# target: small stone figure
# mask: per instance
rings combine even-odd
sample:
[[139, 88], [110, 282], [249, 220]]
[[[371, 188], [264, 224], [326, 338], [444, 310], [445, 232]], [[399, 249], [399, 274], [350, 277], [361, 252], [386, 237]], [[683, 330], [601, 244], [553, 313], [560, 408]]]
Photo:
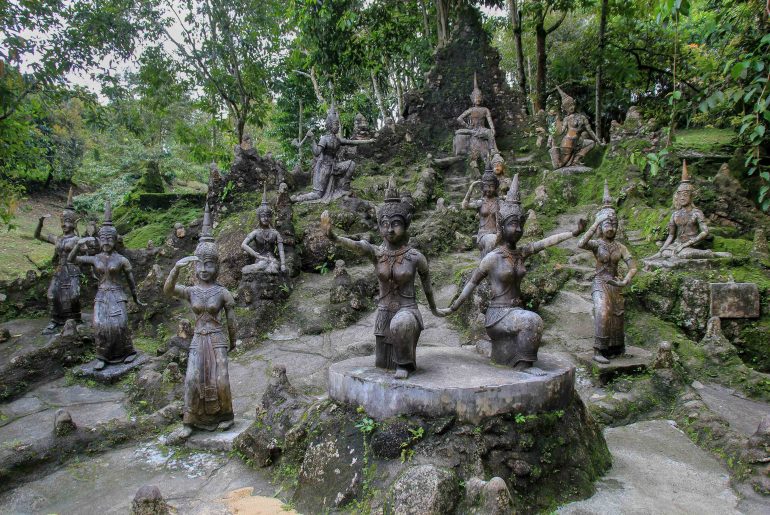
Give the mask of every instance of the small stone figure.
[[562, 100], [562, 108], [565, 116], [559, 128], [557, 124], [556, 136], [564, 135], [557, 146], [554, 136], [549, 137], [548, 145], [554, 170], [566, 167], [582, 165], [582, 160], [597, 143], [602, 145], [598, 137], [591, 128], [588, 118], [583, 113], [576, 113], [575, 100], [557, 86]]
[[286, 272], [283, 240], [279, 232], [272, 227], [273, 212], [267, 201], [267, 191], [265, 185], [261, 204], [257, 210], [257, 215], [259, 227], [248, 234], [241, 244], [241, 248], [248, 254], [255, 258], [255, 263], [242, 268], [242, 273], [262, 272], [269, 274], [277, 274]]
[[[479, 257], [484, 258], [490, 251], [494, 249], [497, 243], [497, 222], [496, 218], [498, 213], [498, 190], [499, 182], [497, 177], [491, 168], [487, 168], [480, 181], [474, 181], [470, 186], [461, 204], [462, 209], [470, 209], [478, 212], [479, 218], [479, 227], [476, 238], [477, 245], [481, 253]], [[475, 186], [481, 182], [482, 187], [482, 198], [472, 202], [468, 201]]]
[[[619, 226], [617, 216], [606, 180], [605, 183], [602, 209], [597, 213], [595, 222], [578, 241], [577, 247], [593, 251], [596, 261], [596, 272], [592, 286], [593, 312], [595, 329], [594, 352], [594, 360], [599, 363], [607, 364], [611, 358], [622, 356], [625, 351], [624, 328], [624, 302], [622, 288], [628, 285], [637, 271], [636, 263], [626, 246], [614, 240]], [[628, 270], [623, 280], [618, 280], [618, 265], [621, 260], [626, 263]], [[600, 231], [600, 239], [591, 239], [597, 230]]]
[[[455, 131], [454, 150], [454, 155], [469, 155], [471, 167], [478, 170], [478, 158], [487, 160], [491, 154], [498, 153], [495, 138], [495, 129], [491, 113], [488, 108], [482, 106], [483, 96], [478, 86], [476, 74], [474, 72], [474, 87], [470, 96], [473, 106], [462, 113], [457, 119], [462, 128]], [[485, 120], [488, 127], [485, 127]]]
[[[228, 290], [216, 282], [219, 270], [218, 248], [213, 237], [208, 203], [205, 209], [200, 238], [194, 255], [180, 259], [171, 270], [164, 285], [164, 294], [188, 301], [196, 318], [194, 333], [189, 349], [188, 361], [184, 384], [184, 403], [183, 428], [174, 434], [175, 439], [185, 439], [190, 436], [194, 427], [211, 431], [216, 429], [225, 430], [232, 427], [234, 418], [228, 370], [228, 350], [234, 350], [236, 341], [235, 306], [234, 298]], [[177, 285], [180, 268], [196, 262], [197, 285], [190, 287]], [[225, 336], [220, 318], [223, 310], [225, 314], [228, 336]]]
[[732, 254], [725, 252], [714, 252], [708, 249], [697, 248], [702, 241], [708, 237], [709, 231], [703, 212], [694, 206], [693, 201], [694, 187], [691, 183], [686, 161], [683, 162], [681, 181], [675, 193], [673, 202], [675, 210], [672, 215], [668, 227], [668, 235], [659, 252], [647, 259], [663, 258], [698, 259], [730, 258]]
[[67, 261], [67, 257], [71, 250], [77, 246], [79, 238], [76, 233], [77, 215], [73, 206], [73, 189], [70, 187], [66, 206], [60, 217], [63, 235], [59, 237], [49, 234], [41, 236], [44, 221], [51, 215], [40, 216], [34, 235], [38, 240], [55, 245], [55, 252], [53, 260], [55, 268], [47, 293], [51, 316], [51, 320], [48, 326], [43, 330], [43, 334], [54, 334], [69, 318], [80, 322], [81, 318], [80, 295], [80, 271], [78, 266]]
[[359, 112], [356, 115], [354, 119], [354, 126], [353, 130], [352, 139], [357, 140], [372, 138], [372, 134], [368, 122], [364, 116], [364, 115]]
[[379, 232], [385, 242], [378, 247], [362, 240], [358, 241], [336, 235], [332, 229], [332, 222], [327, 210], [321, 215], [321, 229], [331, 241], [349, 250], [368, 257], [374, 265], [379, 284], [379, 295], [377, 315], [375, 323], [375, 363], [377, 367], [395, 371], [395, 379], [405, 379], [416, 367], [416, 346], [424, 325], [416, 302], [415, 281], [419, 274], [430, 310], [438, 316], [431, 285], [428, 263], [424, 255], [409, 245], [408, 229], [413, 215], [413, 205], [400, 197], [395, 186], [395, 180], [391, 175], [383, 204], [378, 211]]
[[495, 153], [491, 161], [493, 171], [499, 182], [498, 190], [501, 195], [505, 195], [510, 188], [511, 180], [506, 176], [505, 161], [501, 154]]
[[556, 234], [535, 242], [529, 243], [520, 248], [515, 247], [523, 233], [527, 216], [520, 206], [519, 177], [516, 173], [506, 199], [500, 202], [497, 220], [501, 244], [484, 257], [459, 296], [448, 308], [440, 309], [439, 313], [444, 315], [457, 311], [484, 279], [489, 278], [491, 290], [489, 307], [486, 312], [486, 329], [492, 343], [491, 359], [496, 363], [535, 375], [544, 375], [543, 371], [533, 366], [536, 361], [544, 326], [543, 321], [539, 315], [522, 307], [521, 282], [526, 272], [525, 261], [529, 256], [576, 236], [585, 229], [586, 221], [581, 218], [575, 231]]
[[[312, 178], [312, 191], [292, 198], [293, 202], [302, 202], [320, 200], [328, 202], [347, 194], [350, 190], [350, 182], [355, 170], [355, 162], [351, 160], [338, 161], [338, 154], [342, 145], [359, 145], [373, 143], [373, 139], [352, 140], [339, 137], [340, 123], [339, 116], [333, 103], [328, 112], [325, 125], [326, 133], [319, 139], [318, 143], [312, 143], [312, 152], [316, 158], [313, 169]], [[314, 138], [313, 131], [309, 130], [305, 137]]]
[[99, 283], [95, 299], [93, 315], [93, 325], [97, 362], [94, 370], [103, 370], [107, 364], [130, 363], [136, 358], [136, 352], [133, 346], [128, 320], [127, 298], [119, 281], [122, 274], [125, 278], [135, 303], [139, 306], [146, 306], [138, 298], [131, 264], [127, 258], [115, 251], [118, 241], [118, 234], [111, 220], [112, 215], [110, 203], [108, 199], [105, 205], [104, 220], [98, 234], [98, 241], [101, 252], [94, 256], [78, 256], [79, 249], [88, 247], [93, 238], [81, 238], [68, 255], [68, 262], [91, 265]]

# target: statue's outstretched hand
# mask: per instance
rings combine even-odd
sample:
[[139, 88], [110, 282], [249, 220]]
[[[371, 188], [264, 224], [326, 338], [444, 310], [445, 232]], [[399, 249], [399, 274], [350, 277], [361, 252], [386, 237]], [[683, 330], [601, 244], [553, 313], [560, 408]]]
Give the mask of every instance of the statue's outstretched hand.
[[176, 262], [174, 266], [178, 268], [184, 267], [194, 262], [199, 261], [199, 258], [195, 256], [189, 256], [182, 258]]
[[577, 236], [584, 232], [587, 226], [587, 220], [584, 218], [580, 218], [578, 222], [577, 228], [572, 232], [573, 236]]
[[326, 210], [321, 214], [320, 221], [320, 226], [323, 233], [328, 237], [330, 237], [332, 233], [332, 221], [328, 210]]
[[441, 317], [445, 317], [451, 314], [452, 314], [452, 312], [451, 308], [439, 308], [435, 310], [433, 314], [436, 316]]
[[619, 287], [621, 288], [627, 286], [628, 283], [624, 280], [609, 279], [607, 282], [610, 285], [615, 287]]

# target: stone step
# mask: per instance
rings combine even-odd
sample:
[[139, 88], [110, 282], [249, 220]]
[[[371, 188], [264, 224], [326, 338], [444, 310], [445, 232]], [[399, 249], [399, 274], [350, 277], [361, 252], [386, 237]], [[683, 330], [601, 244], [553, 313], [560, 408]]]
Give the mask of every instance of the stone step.
[[192, 449], [229, 452], [233, 450], [233, 442], [239, 435], [248, 429], [252, 422], [251, 420], [241, 419], [236, 419], [233, 426], [229, 430], [223, 431], [213, 431], [195, 430], [193, 433], [185, 442], [186, 447]]

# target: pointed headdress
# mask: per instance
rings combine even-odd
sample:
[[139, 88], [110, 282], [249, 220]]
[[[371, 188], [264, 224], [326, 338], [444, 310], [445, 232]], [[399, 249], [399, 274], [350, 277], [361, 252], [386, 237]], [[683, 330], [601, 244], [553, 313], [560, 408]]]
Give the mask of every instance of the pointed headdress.
[[263, 213], [267, 213], [268, 215], [272, 217], [273, 211], [268, 202], [267, 189], [266, 181], [263, 185], [263, 193], [262, 200], [260, 205], [257, 209], [257, 214], [258, 216]]
[[401, 216], [404, 219], [407, 226], [410, 224], [413, 211], [413, 204], [410, 193], [405, 191], [403, 195], [399, 195], [394, 176], [391, 175], [388, 182], [384, 197], [384, 202], [378, 210], [378, 221], [380, 221], [385, 217]]
[[687, 191], [691, 192], [695, 189], [691, 182], [689, 172], [686, 161], [687, 160], [683, 160], [681, 179], [680, 183], [676, 191]]
[[474, 103], [478, 100], [480, 103], [483, 98], [483, 94], [478, 86], [477, 79], [477, 75], [474, 71], [474, 77], [473, 88], [472, 92], [470, 96], [472, 102]]
[[218, 261], [218, 249], [212, 231], [212, 226], [210, 212], [208, 202], [205, 207], [199, 240], [194, 253], [201, 261], [204, 261], [213, 259]]
[[602, 207], [597, 214], [596, 219], [598, 220], [602, 218], [617, 218], [617, 214], [614, 205], [614, 201], [610, 194], [607, 180], [605, 178], [604, 185], [604, 189], [602, 203]]
[[575, 99], [566, 93], [558, 86], [556, 86], [561, 98], [562, 109], [567, 111], [567, 107], [570, 106], [575, 107]]
[[482, 176], [481, 179], [482, 184], [489, 183], [494, 184], [495, 188], [499, 187], [499, 180], [492, 167], [492, 163], [488, 163]]
[[336, 121], [339, 122], [339, 115], [336, 109], [336, 105], [333, 99], [332, 102], [327, 112], [325, 123], [327, 130], [331, 130], [332, 123]]
[[112, 215], [111, 204], [108, 198], [105, 203], [104, 214], [104, 219], [101, 227], [99, 231], [99, 237], [108, 236], [112, 236], [117, 237], [118, 233], [112, 222]]
[[519, 185], [519, 176], [517, 172], [513, 178], [505, 199], [499, 202], [498, 220], [500, 227], [504, 224], [506, 220], [512, 217], [515, 217], [519, 219], [522, 227], [526, 221], [527, 214], [522, 212]]
[[77, 222], [78, 217], [73, 204], [73, 187], [71, 186], [69, 190], [68, 195], [67, 202], [65, 207], [61, 214], [61, 220], [74, 224]]

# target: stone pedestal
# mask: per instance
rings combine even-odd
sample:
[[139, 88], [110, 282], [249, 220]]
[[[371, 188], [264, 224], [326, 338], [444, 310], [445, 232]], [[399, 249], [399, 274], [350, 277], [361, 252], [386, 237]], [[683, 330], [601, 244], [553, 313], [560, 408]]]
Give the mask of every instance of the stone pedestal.
[[610, 364], [602, 364], [593, 360], [594, 355], [593, 351], [578, 354], [577, 359], [593, 373], [597, 376], [602, 384], [606, 384], [620, 375], [629, 375], [640, 374], [646, 372], [650, 366], [654, 356], [651, 352], [641, 348], [633, 346], [626, 346], [626, 350], [624, 355], [610, 359]]
[[476, 423], [484, 418], [505, 413], [529, 414], [564, 409], [572, 398], [576, 371], [569, 363], [542, 352], [536, 366], [546, 372], [544, 376], [536, 376], [493, 364], [487, 358], [467, 349], [440, 347], [418, 348], [417, 355], [418, 370], [405, 380], [394, 379], [393, 372], [374, 367], [374, 357], [353, 358], [332, 365], [329, 370], [329, 394], [332, 399], [364, 408], [371, 417], [381, 419], [402, 415], [418, 414], [433, 417], [456, 416], [459, 420]]
[[237, 299], [242, 303], [248, 305], [252, 304], [260, 300], [281, 300], [288, 297], [289, 289], [289, 283], [286, 274], [270, 274], [262, 272], [246, 272], [242, 276], [237, 289]]
[[73, 372], [75, 376], [94, 380], [101, 383], [110, 384], [117, 382], [131, 371], [139, 368], [151, 358], [147, 355], [139, 351], [132, 362], [128, 363], [109, 364], [101, 370], [95, 370], [98, 360], [93, 360], [85, 364], [75, 368]]
[[565, 175], [577, 174], [586, 173], [593, 171], [594, 169], [586, 166], [578, 165], [573, 165], [575, 166], [570, 166], [559, 168], [554, 171], [560, 174]]
[[207, 431], [196, 429], [185, 442], [186, 447], [192, 449], [229, 452], [233, 450], [233, 443], [237, 437], [247, 429], [251, 422], [243, 419], [236, 419], [232, 427], [225, 431]]
[[674, 257], [672, 258], [662, 258], [646, 259], [642, 260], [644, 270], [650, 272], [658, 269], [671, 270], [697, 270], [718, 269], [729, 263], [730, 258], [696, 259], [683, 259]]
[[710, 314], [712, 317], [729, 318], [758, 318], [760, 315], [760, 298], [758, 287], [755, 283], [741, 283], [729, 282], [727, 283], [710, 283]]

